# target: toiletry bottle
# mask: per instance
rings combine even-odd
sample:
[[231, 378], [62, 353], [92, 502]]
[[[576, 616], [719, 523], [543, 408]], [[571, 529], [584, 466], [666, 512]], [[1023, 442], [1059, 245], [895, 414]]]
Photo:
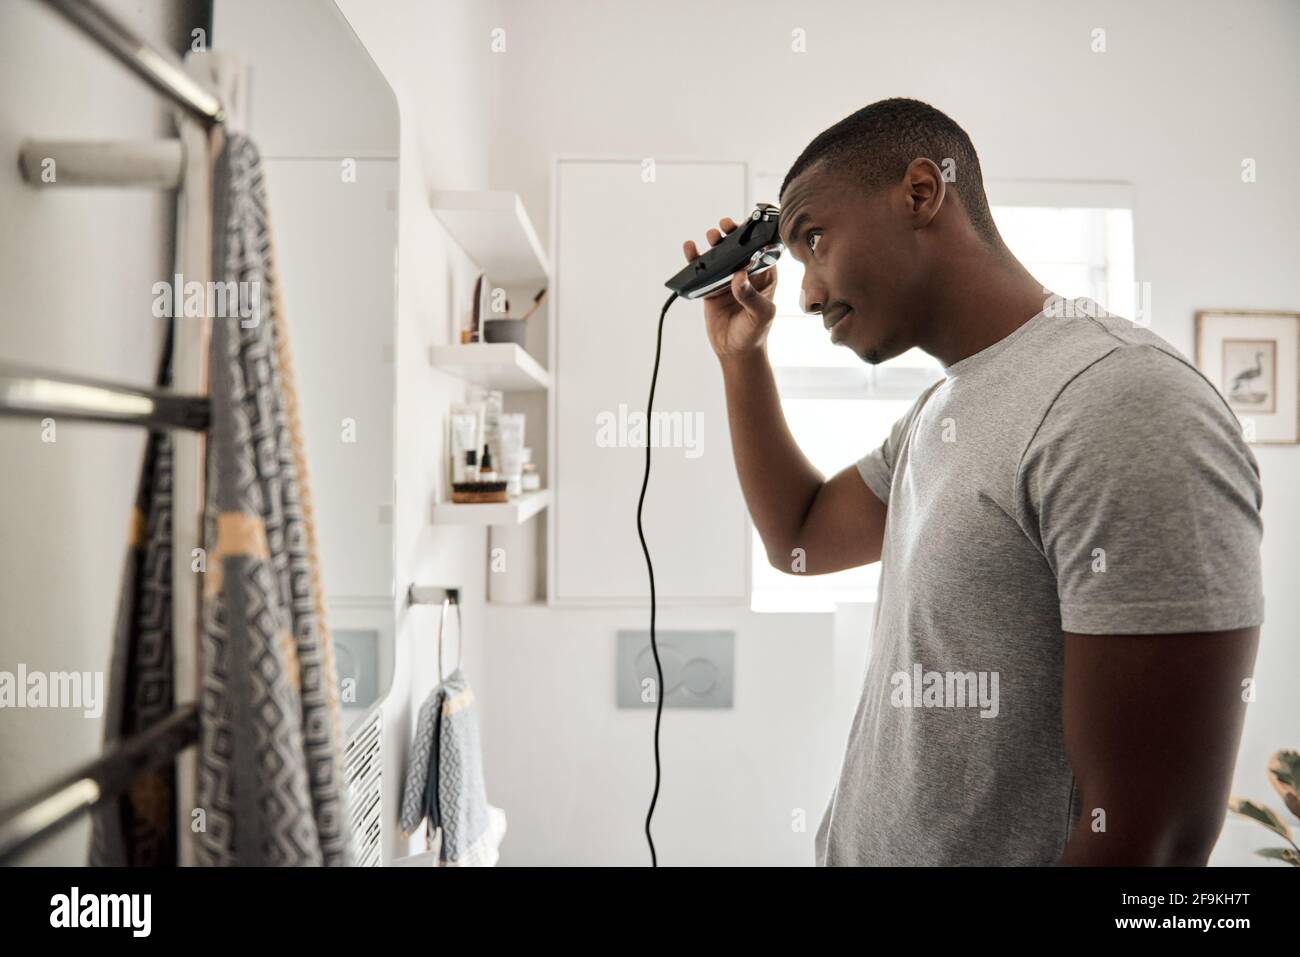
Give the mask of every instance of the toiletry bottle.
[[489, 445], [485, 445], [483, 450], [482, 463], [479, 474], [479, 481], [497, 481], [497, 476], [494, 468]]
[[477, 453], [475, 449], [470, 449], [465, 452], [465, 462], [464, 473], [466, 482], [475, 482], [479, 481], [479, 467], [477, 461]]

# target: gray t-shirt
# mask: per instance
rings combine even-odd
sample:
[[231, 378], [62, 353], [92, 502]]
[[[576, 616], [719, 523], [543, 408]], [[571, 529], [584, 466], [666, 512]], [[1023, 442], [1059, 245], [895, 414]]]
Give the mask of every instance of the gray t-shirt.
[[856, 463], [865, 483], [888, 506], [870, 656], [839, 779], [815, 836], [817, 865], [1048, 865], [1056, 863], [1083, 808], [1064, 747], [1061, 709], [1064, 633], [1135, 634], [1210, 631], [1259, 625], [1263, 618], [1260, 557], [1262, 495], [1258, 467], [1233, 414], [1214, 387], [1164, 339], [1087, 301], [1052, 298], [1044, 311], [1001, 340], [953, 365], [894, 426], [883, 444]]

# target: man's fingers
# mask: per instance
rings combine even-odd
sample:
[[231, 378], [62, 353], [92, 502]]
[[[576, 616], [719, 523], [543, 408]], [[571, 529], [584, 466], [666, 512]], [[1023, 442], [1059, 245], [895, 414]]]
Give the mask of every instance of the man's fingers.
[[742, 269], [733, 274], [731, 282], [732, 291], [738, 301], [744, 303], [753, 299], [758, 293], [750, 282], [746, 271]]
[[706, 235], [711, 245], [717, 245], [723, 237], [733, 231], [737, 228], [737, 224], [731, 217], [725, 217], [718, 221], [720, 229], [710, 229]]
[[[737, 228], [737, 223], [731, 217], [725, 217], [719, 220], [719, 229], [709, 229], [706, 234], [706, 238], [711, 246], [715, 246], [722, 241], [723, 236]], [[700, 255], [697, 244], [692, 240], [688, 240], [683, 245], [684, 254], [688, 262], [696, 259]]]
[[773, 266], [763, 271], [750, 276], [751, 284], [760, 292], [767, 290], [776, 280], [777, 276], [777, 267]]

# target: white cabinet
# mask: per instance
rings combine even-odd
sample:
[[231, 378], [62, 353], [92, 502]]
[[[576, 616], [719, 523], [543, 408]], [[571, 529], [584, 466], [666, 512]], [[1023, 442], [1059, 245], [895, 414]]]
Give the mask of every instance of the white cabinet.
[[[637, 416], [644, 418], [653, 364], [658, 315], [668, 295], [663, 282], [684, 265], [682, 242], [691, 237], [704, 246], [704, 232], [725, 215], [738, 219], [747, 212], [746, 165], [732, 162], [656, 162], [650, 182], [641, 160], [559, 160], [555, 172], [553, 215], [556, 292], [552, 305], [553, 442], [550, 600], [557, 604], [639, 604], [648, 600], [648, 579], [635, 521], [646, 452], [634, 429]], [[734, 468], [720, 370], [707, 341], [700, 303], [678, 299], [667, 315], [654, 409], [664, 444], [654, 448], [642, 523], [654, 565], [657, 597], [670, 602], [747, 602], [749, 523]]]

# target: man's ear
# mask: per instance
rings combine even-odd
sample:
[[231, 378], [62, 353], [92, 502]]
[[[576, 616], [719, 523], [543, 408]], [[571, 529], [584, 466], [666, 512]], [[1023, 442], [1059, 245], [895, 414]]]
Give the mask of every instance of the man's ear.
[[912, 227], [916, 229], [927, 227], [942, 206], [946, 196], [946, 185], [941, 169], [929, 158], [916, 158], [907, 167], [902, 182], [903, 190]]

